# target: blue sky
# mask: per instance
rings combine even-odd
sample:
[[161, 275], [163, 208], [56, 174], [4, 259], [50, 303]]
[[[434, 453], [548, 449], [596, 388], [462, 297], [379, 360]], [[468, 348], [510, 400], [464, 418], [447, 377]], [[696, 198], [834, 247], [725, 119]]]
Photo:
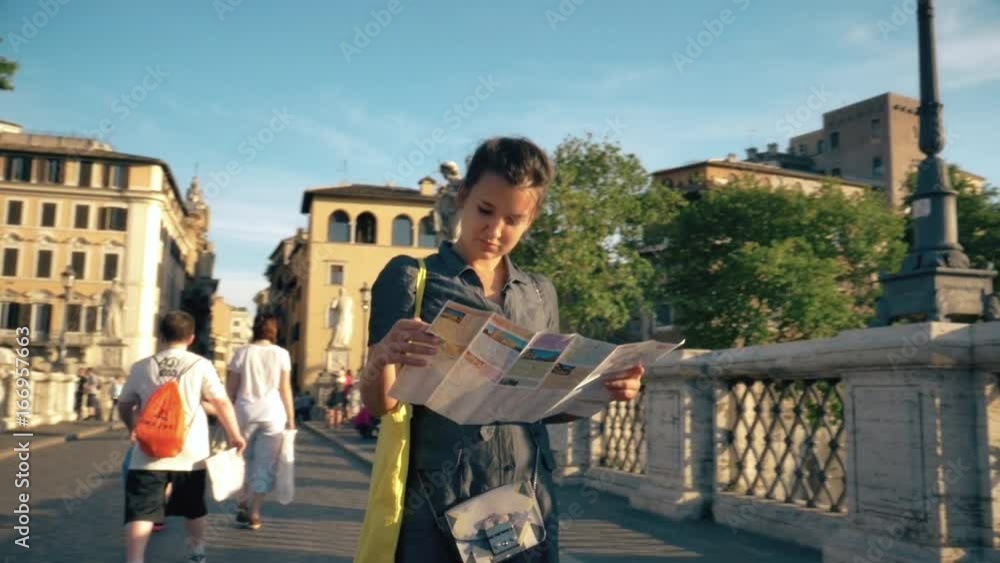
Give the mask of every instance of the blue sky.
[[[612, 135], [651, 171], [776, 142], [788, 144], [787, 115], [810, 113], [794, 134], [819, 128], [823, 111], [888, 91], [917, 96], [916, 26], [912, 0], [815, 2], [747, 0], [637, 1], [558, 0], [446, 1], [385, 0], [348, 2], [233, 0], [176, 0], [168, 1], [0, 0], [0, 54], [21, 63], [13, 93], [0, 94], [0, 117], [35, 131], [100, 134], [120, 151], [163, 158], [185, 185], [199, 164], [199, 175], [210, 190], [220, 292], [233, 304], [244, 305], [266, 284], [262, 272], [277, 241], [306, 223], [299, 211], [302, 190], [346, 181], [413, 186], [443, 160], [463, 161], [481, 139], [498, 134], [526, 135], [551, 150], [569, 134]], [[998, 183], [997, 102], [1000, 98], [1000, 3], [995, 0], [938, 0], [939, 57], [948, 141], [945, 157]], [[804, 109], [813, 91], [823, 91], [825, 100], [815, 111]], [[239, 171], [225, 182], [225, 171], [234, 164]], [[688, 50], [700, 37], [703, 48]]]

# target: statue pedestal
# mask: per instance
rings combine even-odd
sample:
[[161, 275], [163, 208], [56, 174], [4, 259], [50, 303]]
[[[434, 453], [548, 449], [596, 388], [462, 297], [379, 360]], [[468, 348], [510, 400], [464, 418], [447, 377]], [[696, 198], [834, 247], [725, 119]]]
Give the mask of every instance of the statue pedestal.
[[326, 370], [328, 373], [335, 374], [341, 370], [348, 371], [350, 364], [350, 349], [348, 348], [335, 347], [335, 348], [327, 348], [326, 366]]
[[84, 357], [87, 365], [92, 367], [99, 376], [106, 376], [115, 377], [126, 374], [127, 370], [124, 364], [126, 344], [121, 339], [106, 337], [86, 348]]

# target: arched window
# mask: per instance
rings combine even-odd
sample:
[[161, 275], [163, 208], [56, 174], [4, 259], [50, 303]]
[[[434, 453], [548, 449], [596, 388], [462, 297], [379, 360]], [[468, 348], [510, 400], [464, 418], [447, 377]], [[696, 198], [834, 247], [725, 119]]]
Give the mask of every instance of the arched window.
[[413, 223], [411, 219], [403, 214], [394, 218], [392, 229], [392, 246], [402, 246], [411, 247], [413, 244]]
[[350, 217], [343, 211], [338, 210], [331, 214], [328, 225], [328, 242], [350, 242]]
[[375, 216], [369, 212], [364, 212], [358, 216], [355, 231], [355, 242], [362, 244], [376, 244], [376, 230], [377, 224]]
[[436, 233], [435, 233], [433, 217], [429, 215], [420, 220], [419, 227], [418, 246], [424, 248], [432, 248], [436, 247]]

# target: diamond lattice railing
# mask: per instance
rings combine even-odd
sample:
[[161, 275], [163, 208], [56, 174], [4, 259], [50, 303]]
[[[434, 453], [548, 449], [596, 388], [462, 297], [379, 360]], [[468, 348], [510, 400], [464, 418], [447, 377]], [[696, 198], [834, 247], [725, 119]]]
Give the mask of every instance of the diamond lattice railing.
[[845, 511], [846, 489], [842, 387], [839, 379], [789, 380], [737, 378], [725, 382], [720, 408], [726, 408], [729, 415], [727, 427], [721, 428], [720, 461], [729, 470], [722, 473], [719, 485], [721, 490], [836, 512]]

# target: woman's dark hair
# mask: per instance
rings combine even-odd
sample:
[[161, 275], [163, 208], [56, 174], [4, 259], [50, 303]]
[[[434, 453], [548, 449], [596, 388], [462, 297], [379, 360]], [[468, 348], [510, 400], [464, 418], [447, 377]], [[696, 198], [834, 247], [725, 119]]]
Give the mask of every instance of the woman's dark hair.
[[545, 151], [526, 138], [496, 137], [485, 141], [475, 151], [468, 165], [467, 172], [458, 195], [458, 203], [463, 204], [472, 189], [484, 174], [491, 172], [498, 175], [513, 186], [538, 190], [539, 196], [537, 205], [539, 209], [547, 189], [554, 179], [554, 166]]
[[278, 331], [278, 317], [272, 313], [258, 313], [254, 320], [252, 331], [254, 340], [267, 340], [274, 344], [277, 341]]

